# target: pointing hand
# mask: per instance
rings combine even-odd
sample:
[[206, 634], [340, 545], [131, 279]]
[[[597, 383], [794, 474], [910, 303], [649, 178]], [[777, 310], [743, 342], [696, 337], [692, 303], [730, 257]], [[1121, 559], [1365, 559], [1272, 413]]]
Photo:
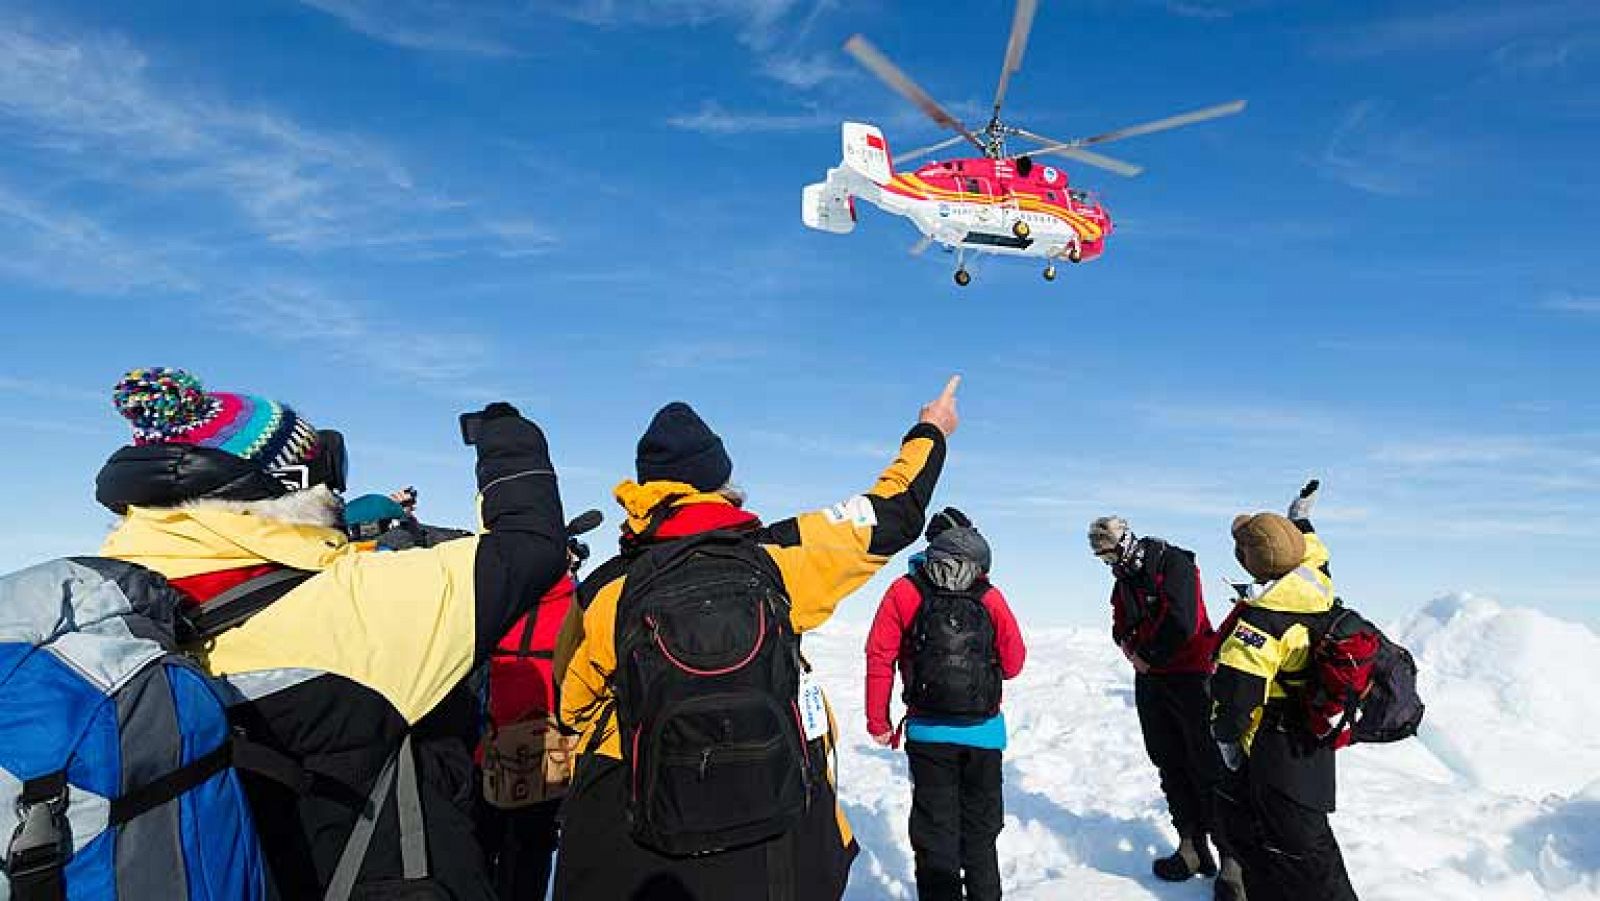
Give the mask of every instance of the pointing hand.
[[957, 428], [959, 421], [956, 406], [956, 398], [955, 393], [961, 381], [961, 376], [955, 375], [950, 378], [940, 396], [922, 407], [918, 422], [931, 424], [938, 428], [945, 436], [951, 435]]

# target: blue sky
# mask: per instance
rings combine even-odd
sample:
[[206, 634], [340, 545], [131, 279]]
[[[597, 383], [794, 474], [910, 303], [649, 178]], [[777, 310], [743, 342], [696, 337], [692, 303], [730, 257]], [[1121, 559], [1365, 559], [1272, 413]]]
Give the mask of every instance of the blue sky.
[[[1279, 507], [1308, 474], [1325, 479], [1321, 524], [1346, 598], [1389, 618], [1448, 590], [1470, 590], [1597, 624], [1589, 522], [1600, 509], [1600, 255], [1600, 7], [1591, 2], [1468, 3], [1042, 2], [1023, 72], [1011, 82], [1009, 117], [1037, 131], [1069, 138], [1241, 96], [1251, 101], [1244, 116], [1117, 145], [1115, 154], [1149, 167], [1134, 181], [1066, 164], [1075, 181], [1101, 190], [1119, 225], [1105, 258], [1045, 284], [1029, 263], [987, 261], [961, 291], [942, 252], [910, 258], [911, 226], [870, 210], [848, 238], [805, 231], [798, 221], [798, 190], [837, 163], [840, 120], [876, 121], [899, 148], [940, 136], [838, 50], [847, 35], [862, 30], [960, 116], [977, 126], [998, 74], [1011, 5], [755, 0], [580, 0], [566, 3], [423, 0], [109, 4], [0, 2], [0, 427], [13, 515], [0, 543], [0, 567], [94, 548], [111, 518], [92, 501], [94, 471], [127, 434], [107, 402], [108, 387], [131, 365], [184, 365], [214, 388], [270, 394], [350, 436], [358, 489], [417, 484], [431, 519], [460, 522], [470, 514], [470, 460], [456, 437], [455, 412], [506, 396], [548, 426], [570, 510], [605, 508], [650, 412], [668, 399], [691, 400], [725, 437], [754, 508], [772, 518], [835, 501], [865, 486], [947, 372], [964, 373], [963, 422], [939, 500], [969, 509], [995, 543], [996, 576], [1029, 621], [1085, 624], [1103, 619], [1106, 572], [1084, 549], [1087, 520], [1107, 511], [1198, 550], [1209, 581], [1233, 571], [1226, 525], [1238, 510]], [[860, 595], [843, 615], [865, 620], [876, 600]]]

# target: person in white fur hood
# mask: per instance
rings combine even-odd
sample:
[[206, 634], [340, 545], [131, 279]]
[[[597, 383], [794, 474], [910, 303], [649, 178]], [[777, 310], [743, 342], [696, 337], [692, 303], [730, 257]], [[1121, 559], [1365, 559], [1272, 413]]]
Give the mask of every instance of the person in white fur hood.
[[[420, 790], [425, 866], [416, 873], [416, 841], [402, 841], [400, 808], [379, 776], [400, 756], [410, 732], [565, 571], [566, 540], [556, 479], [543, 432], [507, 403], [486, 406], [476, 444], [482, 533], [435, 547], [388, 554], [361, 553], [340, 528], [346, 459], [339, 433], [316, 430], [292, 408], [258, 396], [209, 392], [182, 370], [154, 369], [132, 371], [117, 385], [113, 402], [134, 427], [134, 443], [115, 452], [97, 478], [97, 499], [121, 517], [100, 554], [160, 572], [203, 617], [207, 602], [242, 586], [273, 582], [281, 594], [260, 612], [190, 649], [206, 670], [232, 689], [231, 721], [251, 742], [285, 757], [303, 772], [287, 785], [248, 771], [242, 776], [272, 878], [282, 898], [321, 898], [341, 879], [351, 897], [493, 897], [468, 820], [424, 782]], [[377, 822], [363, 862], [346, 874], [340, 859], [370, 797], [377, 800]]]

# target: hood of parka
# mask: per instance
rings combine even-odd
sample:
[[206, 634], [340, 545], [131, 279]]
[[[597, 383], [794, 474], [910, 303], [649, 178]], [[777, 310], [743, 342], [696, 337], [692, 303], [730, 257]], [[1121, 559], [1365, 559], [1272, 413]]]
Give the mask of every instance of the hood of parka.
[[252, 461], [215, 448], [173, 443], [126, 446], [113, 453], [96, 477], [96, 500], [114, 513], [122, 516], [131, 506], [169, 508], [197, 499], [212, 499], [251, 502], [281, 497], [288, 493], [284, 485]]

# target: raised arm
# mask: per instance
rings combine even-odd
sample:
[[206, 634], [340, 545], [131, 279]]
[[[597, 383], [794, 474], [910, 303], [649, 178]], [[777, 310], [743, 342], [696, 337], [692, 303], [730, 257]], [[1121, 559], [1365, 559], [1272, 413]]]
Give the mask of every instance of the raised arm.
[[956, 429], [955, 392], [960, 377], [952, 378], [939, 398], [924, 407], [918, 422], [904, 437], [898, 455], [867, 492], [829, 508], [773, 524], [766, 531], [766, 549], [780, 569], [792, 600], [791, 620], [797, 632], [814, 628], [829, 619], [839, 601], [860, 587], [896, 553], [918, 539], [945, 459], [946, 437]]

